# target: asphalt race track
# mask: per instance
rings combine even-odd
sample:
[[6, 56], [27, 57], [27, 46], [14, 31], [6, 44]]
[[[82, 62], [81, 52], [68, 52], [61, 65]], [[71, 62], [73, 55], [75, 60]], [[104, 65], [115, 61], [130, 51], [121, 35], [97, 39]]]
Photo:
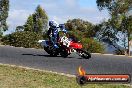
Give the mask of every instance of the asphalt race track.
[[63, 58], [59, 56], [57, 57], [51, 57], [42, 49], [32, 49], [16, 48], [8, 46], [0, 46], [0, 63], [16, 65], [20, 66], [24, 66], [34, 68], [43, 70], [47, 70], [64, 73], [75, 75], [77, 74], [78, 67], [81, 66], [85, 69], [88, 74], [110, 74], [128, 74], [132, 75], [132, 57], [117, 56], [105, 55], [101, 55], [97, 54], [92, 55], [92, 58], [88, 59], [83, 59], [78, 56], [79, 55], [73, 54], [66, 58]]

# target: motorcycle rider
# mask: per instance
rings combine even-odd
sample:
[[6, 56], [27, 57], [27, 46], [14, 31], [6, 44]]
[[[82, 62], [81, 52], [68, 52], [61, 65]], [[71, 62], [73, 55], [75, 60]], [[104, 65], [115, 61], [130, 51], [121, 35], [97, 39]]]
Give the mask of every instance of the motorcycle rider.
[[59, 48], [57, 44], [59, 39], [59, 31], [64, 31], [62, 32], [67, 33], [66, 28], [65, 30], [65, 25], [63, 24], [59, 24], [55, 21], [51, 20], [53, 21], [49, 21], [49, 27], [50, 27], [47, 33], [47, 34], [49, 38], [49, 39], [52, 43], [55, 48]]

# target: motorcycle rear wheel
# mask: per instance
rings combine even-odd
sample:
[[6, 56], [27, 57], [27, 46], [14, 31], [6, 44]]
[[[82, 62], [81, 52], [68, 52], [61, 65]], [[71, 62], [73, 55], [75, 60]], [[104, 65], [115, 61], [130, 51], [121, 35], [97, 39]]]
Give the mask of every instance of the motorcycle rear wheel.
[[50, 50], [49, 47], [44, 47], [44, 50], [49, 54], [51, 55], [49, 56], [57, 56], [58, 55], [58, 51], [56, 50]]
[[44, 49], [49, 55], [50, 53], [50, 51], [48, 47], [44, 47]]
[[64, 58], [68, 57], [68, 55], [69, 55], [67, 50], [65, 48], [61, 48], [60, 55]]

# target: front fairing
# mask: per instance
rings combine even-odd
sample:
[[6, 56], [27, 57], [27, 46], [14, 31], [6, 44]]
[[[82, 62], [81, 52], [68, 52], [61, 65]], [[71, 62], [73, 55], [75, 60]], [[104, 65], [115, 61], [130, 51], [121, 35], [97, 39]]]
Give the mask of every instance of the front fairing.
[[82, 49], [82, 44], [81, 43], [73, 42], [71, 40], [69, 48], [70, 47], [71, 47], [75, 49]]

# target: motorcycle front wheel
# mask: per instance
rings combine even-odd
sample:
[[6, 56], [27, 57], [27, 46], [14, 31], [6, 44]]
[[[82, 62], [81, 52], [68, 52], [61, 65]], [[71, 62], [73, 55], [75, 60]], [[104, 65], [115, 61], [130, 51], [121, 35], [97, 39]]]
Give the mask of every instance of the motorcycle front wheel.
[[77, 51], [80, 57], [81, 56], [83, 58], [87, 59], [91, 58], [91, 54], [87, 51], [80, 49], [78, 50]]

